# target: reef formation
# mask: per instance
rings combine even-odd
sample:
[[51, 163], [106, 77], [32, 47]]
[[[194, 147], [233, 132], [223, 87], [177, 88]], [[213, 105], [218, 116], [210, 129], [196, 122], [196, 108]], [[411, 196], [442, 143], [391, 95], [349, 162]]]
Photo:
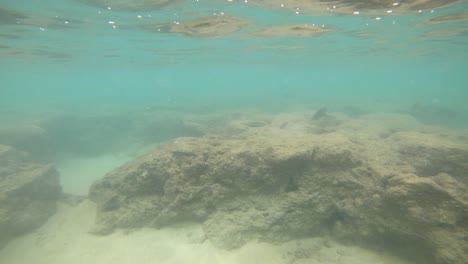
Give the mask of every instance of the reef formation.
[[162, 227], [183, 222], [194, 222], [202, 224], [205, 237], [221, 248], [230, 249], [239, 247], [251, 240], [282, 242], [305, 237], [329, 236], [344, 243], [356, 243], [367, 246], [384, 248], [419, 263], [466, 263], [468, 259], [466, 241], [468, 234], [468, 199], [466, 170], [468, 172], [468, 141], [465, 135], [424, 126], [408, 116], [398, 115], [368, 115], [359, 119], [349, 119], [337, 113], [329, 113], [318, 121], [306, 116], [290, 120], [286, 126], [284, 118], [257, 121], [239, 120], [228, 123], [224, 135], [180, 138], [159, 146], [148, 154], [114, 170], [91, 187], [89, 197], [98, 204], [96, 225], [92, 231], [97, 234], [107, 234], [118, 228]]
[[31, 231], [45, 223], [49, 217], [55, 213], [56, 209], [56, 203], [62, 194], [59, 182], [59, 174], [51, 164], [41, 164], [34, 162], [28, 154], [6, 145], [0, 145], [0, 248], [13, 238]]

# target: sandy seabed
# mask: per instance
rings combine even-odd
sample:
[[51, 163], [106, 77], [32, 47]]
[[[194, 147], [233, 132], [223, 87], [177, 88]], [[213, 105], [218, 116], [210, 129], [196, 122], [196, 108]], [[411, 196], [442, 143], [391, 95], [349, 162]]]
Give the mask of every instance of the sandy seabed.
[[[40, 264], [66, 263], [70, 264], [81, 263], [119, 264], [130, 263], [159, 263], [163, 264], [192, 263], [307, 263], [315, 264], [352, 263], [393, 264], [405, 262], [356, 247], [349, 247], [319, 238], [296, 241], [278, 245], [256, 242], [251, 242], [239, 249], [231, 251], [227, 251], [216, 248], [209, 241], [199, 242], [196, 238], [201, 231], [200, 226], [192, 225], [182, 226], [160, 229], [150, 229], [146, 228], [131, 232], [118, 231], [108, 236], [97, 236], [89, 234], [88, 230], [94, 224], [95, 205], [90, 200], [86, 200], [75, 206], [60, 203], [57, 213], [43, 226], [34, 232], [19, 238], [9, 243], [0, 253], [0, 263], [17, 264], [33, 263]], [[308, 249], [303, 257], [290, 256], [299, 244]], [[297, 258], [291, 262], [292, 257]]]
[[89, 188], [93, 182], [101, 178], [109, 171], [136, 157], [126, 154], [114, 154], [109, 154], [93, 157], [83, 157], [69, 156], [64, 158], [57, 162], [57, 168], [60, 173], [60, 180], [64, 193], [83, 196], [87, 196]]

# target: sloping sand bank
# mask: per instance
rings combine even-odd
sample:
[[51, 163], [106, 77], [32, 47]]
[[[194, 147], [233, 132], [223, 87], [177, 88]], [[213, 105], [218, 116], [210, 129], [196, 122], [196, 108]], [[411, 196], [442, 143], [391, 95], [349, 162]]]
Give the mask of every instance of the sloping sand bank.
[[0, 253], [0, 263], [17, 264], [31, 263], [42, 264], [66, 263], [70, 264], [81, 263], [117, 264], [130, 263], [156, 263], [160, 264], [171, 263], [286, 263], [318, 263], [325, 264], [344, 263], [348, 264], [357, 263], [387, 264], [406, 263], [397, 259], [385, 256], [356, 247], [348, 247], [337, 244], [329, 240], [320, 238], [295, 241], [278, 245], [263, 243], [252, 242], [235, 251], [226, 251], [215, 248], [208, 240], [204, 240], [199, 226], [190, 225], [159, 229], [142, 229], [128, 233], [119, 231], [107, 236], [94, 236], [87, 232], [94, 223], [95, 205], [91, 202], [86, 200], [75, 206], [61, 203], [56, 214], [43, 226], [35, 232], [10, 242]]

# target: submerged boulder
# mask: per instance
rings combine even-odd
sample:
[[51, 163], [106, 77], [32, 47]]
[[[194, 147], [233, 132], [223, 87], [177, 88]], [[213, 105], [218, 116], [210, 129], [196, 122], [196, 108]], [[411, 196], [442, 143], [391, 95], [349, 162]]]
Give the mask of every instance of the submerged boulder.
[[436, 125], [453, 126], [459, 124], [461, 120], [459, 114], [455, 110], [435, 104], [425, 104], [415, 103], [409, 110], [409, 114], [413, 116], [423, 123]]
[[[372, 135], [370, 131], [346, 131], [350, 125], [345, 122], [332, 132], [315, 134], [305, 124], [303, 130], [294, 130], [267, 124], [236, 136], [216, 137], [181, 138], [160, 146], [146, 155], [111, 172], [91, 187], [89, 197], [99, 205], [94, 233], [107, 234], [118, 228], [160, 227], [179, 222], [202, 222], [206, 238], [221, 247], [229, 249], [238, 247], [253, 239], [278, 242], [307, 237], [329, 235], [341, 241], [382, 247], [412, 258], [419, 263], [466, 263], [468, 259], [466, 241], [468, 234], [468, 201], [466, 185], [468, 146], [451, 138], [434, 139], [434, 135], [420, 133], [416, 136], [406, 132], [393, 132], [383, 137], [379, 134]], [[425, 169], [421, 167], [421, 158], [432, 164]]]
[[46, 130], [35, 124], [32, 121], [31, 123], [21, 124], [13, 124], [5, 125], [3, 122], [0, 126], [0, 144], [2, 144], [14, 147], [15, 149], [29, 153], [36, 159], [42, 159], [50, 154], [49, 141], [49, 136]]
[[5, 145], [0, 145], [0, 248], [14, 237], [27, 233], [40, 226], [53, 214], [55, 213], [57, 200], [60, 198], [61, 192], [58, 173], [52, 165], [45, 165], [36, 163], [31, 160], [26, 153]]

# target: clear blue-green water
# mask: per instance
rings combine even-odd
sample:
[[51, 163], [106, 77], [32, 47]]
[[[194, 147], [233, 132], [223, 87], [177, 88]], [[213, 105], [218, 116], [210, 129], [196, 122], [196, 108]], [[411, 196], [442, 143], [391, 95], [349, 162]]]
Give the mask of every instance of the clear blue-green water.
[[[263, 135], [289, 135], [292, 142], [302, 136], [321, 137], [331, 141], [336, 131], [338, 142], [344, 136], [353, 144], [373, 150], [365, 162], [385, 158], [388, 150], [388, 160], [377, 164], [403, 164], [398, 172], [409, 177], [420, 172], [424, 186], [436, 186], [450, 198], [440, 211], [453, 204], [466, 209], [466, 162], [459, 158], [468, 153], [468, 2], [427, 0], [409, 1], [356, 1], [284, 0], [284, 8], [276, 1], [251, 0], [247, 1], [181, 0], [159, 6], [165, 1], [139, 0], [0, 0], [0, 165], [13, 169], [0, 170], [0, 181], [19, 167], [11, 160], [2, 163], [4, 145], [30, 153], [32, 162], [56, 164], [64, 192], [80, 196], [85, 202], [72, 206], [61, 200], [59, 209], [39, 230], [12, 242], [0, 252], [1, 263], [96, 263], [150, 263], [148, 259], [159, 259], [154, 263], [304, 263], [304, 259], [324, 264], [364, 263], [369, 264], [402, 263], [466, 264], [466, 249], [457, 242], [466, 241], [466, 214], [460, 209], [445, 217], [459, 217], [457, 221], [447, 221], [429, 230], [433, 236], [410, 231], [380, 237], [386, 246], [379, 251], [362, 252], [350, 245], [342, 248], [328, 241], [304, 242], [304, 247], [321, 248], [321, 253], [299, 252], [288, 262], [265, 260], [279, 252], [276, 248], [248, 248], [234, 253], [236, 257], [215, 250], [184, 244], [171, 236], [144, 230], [127, 239], [125, 234], [100, 239], [88, 234], [96, 209], [86, 198], [90, 186], [107, 172], [160, 144], [182, 137], [218, 136], [222, 139], [242, 135], [253, 143]], [[415, 164], [393, 157], [393, 144], [403, 148], [406, 141], [424, 149], [415, 155]], [[426, 202], [415, 197], [408, 211], [426, 224], [438, 217], [437, 213], [422, 217]], [[345, 223], [346, 214], [329, 213], [336, 218], [338, 232]], [[320, 123], [314, 116], [321, 108], [330, 119]], [[331, 260], [330, 249], [342, 252], [341, 260]], [[0, 232], [0, 245], [11, 238]], [[219, 261], [201, 261], [211, 254]], [[448, 234], [457, 233], [461, 236], [452, 239]], [[383, 166], [379, 168], [385, 172], [394, 170]]]
[[[17, 107], [43, 105], [69, 106], [114, 104], [136, 105], [147, 104], [151, 105], [169, 101], [186, 105], [199, 104], [230, 104], [241, 107], [245, 105], [267, 105], [281, 107], [285, 104], [320, 100], [358, 102], [377, 99], [397, 103], [410, 104], [414, 102], [430, 103], [434, 100], [448, 106], [464, 108], [467, 92], [467, 61], [466, 4], [420, 12], [381, 14], [381, 20], [374, 20], [378, 15], [331, 14], [327, 12], [296, 13], [290, 10], [262, 8], [238, 2], [232, 3], [221, 1], [190, 1], [160, 10], [127, 11], [102, 8], [71, 1], [2, 1], [3, 8], [23, 13], [27, 18], [19, 19], [17, 25], [7, 24], [1, 26], [1, 104]], [[140, 25], [170, 23], [221, 12], [250, 20], [240, 31], [212, 38], [198, 38], [175, 33], [156, 33], [143, 30]], [[248, 35], [254, 27], [292, 24], [318, 24], [334, 30], [330, 33], [311, 37], [253, 37]], [[462, 12], [465, 20], [429, 25], [429, 19]], [[285, 98], [295, 98], [285, 102]]]

